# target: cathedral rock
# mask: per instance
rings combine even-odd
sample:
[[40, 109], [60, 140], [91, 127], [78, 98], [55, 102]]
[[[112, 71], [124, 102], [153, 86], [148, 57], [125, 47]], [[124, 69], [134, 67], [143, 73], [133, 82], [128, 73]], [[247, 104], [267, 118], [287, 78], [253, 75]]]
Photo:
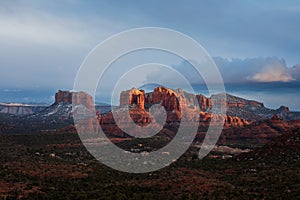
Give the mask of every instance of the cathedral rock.
[[133, 88], [133, 89], [121, 92], [120, 97], [120, 104], [121, 108], [123, 106], [130, 105], [134, 104], [138, 106], [139, 108], [144, 109], [145, 103], [145, 94], [144, 90], [139, 90], [135, 88]]

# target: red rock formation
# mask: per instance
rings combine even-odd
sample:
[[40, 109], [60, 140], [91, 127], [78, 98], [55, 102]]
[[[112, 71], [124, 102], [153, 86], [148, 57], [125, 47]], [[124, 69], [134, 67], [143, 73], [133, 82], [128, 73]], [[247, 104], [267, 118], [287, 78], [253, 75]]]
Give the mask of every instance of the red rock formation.
[[94, 111], [95, 110], [94, 106], [94, 102], [92, 97], [86, 93], [84, 92], [71, 92], [72, 95], [73, 105], [83, 105], [87, 108]]
[[167, 112], [168, 111], [174, 111], [172, 110], [180, 111], [180, 106], [176, 95], [174, 94], [176, 93], [172, 93], [171, 95], [164, 98], [162, 104], [162, 106], [164, 106]]
[[232, 127], [230, 126], [240, 127], [251, 124], [247, 121], [247, 120], [239, 118], [240, 117], [224, 115], [219, 114], [215, 114], [204, 112], [200, 112], [200, 124], [205, 125], [207, 125], [211, 120], [211, 118], [214, 118], [217, 122], [222, 121], [224, 121], [224, 127]]
[[[121, 116], [121, 118], [119, 118], [120, 123], [127, 123], [131, 120], [132, 120], [136, 123], [141, 125], [150, 123], [150, 117], [149, 113], [145, 110], [140, 108], [133, 108], [129, 110], [129, 114], [131, 118], [131, 119], [126, 118], [125, 112], [128, 112], [128, 110], [117, 110], [116, 112], [122, 113], [123, 111], [124, 113], [124, 115], [119, 115], [117, 116]], [[114, 124], [115, 122], [112, 112], [110, 112], [106, 114], [102, 116], [101, 115], [100, 124], [103, 125]]]
[[55, 95], [55, 104], [73, 104], [73, 108], [72, 112], [73, 116], [76, 121], [76, 128], [78, 132], [83, 133], [97, 133], [98, 131], [98, 122], [96, 116], [96, 111], [95, 111], [93, 98], [88, 94], [84, 92], [77, 92], [63, 91], [59, 90]]
[[175, 110], [176, 111], [180, 111], [180, 107], [178, 99], [178, 94], [174, 91], [170, 89], [162, 87], [158, 87], [154, 89], [155, 90], [151, 93], [151, 97], [149, 94], [147, 97], [147, 103], [150, 104], [156, 104], [160, 103], [161, 105], [165, 107], [166, 111], [171, 111]]
[[251, 124], [247, 121], [247, 120], [239, 118], [240, 117], [233, 116], [229, 116], [227, 115], [225, 119], [225, 125], [226, 127], [233, 126], [237, 126], [241, 127], [242, 126]]
[[125, 137], [126, 135], [120, 128], [129, 130], [132, 125], [132, 124], [129, 123], [131, 120], [137, 124], [141, 126], [145, 126], [149, 124], [151, 122], [149, 113], [145, 110], [138, 107], [134, 108], [130, 108], [129, 113], [130, 118], [126, 118], [129, 116], [124, 112], [128, 112], [128, 110], [124, 110], [120, 109], [116, 111], [115, 111], [119, 118], [118, 121], [118, 126], [115, 122], [115, 120], [112, 112], [107, 113], [100, 117], [100, 124], [102, 129], [106, 134], [111, 135], [122, 137]]
[[121, 92], [120, 99], [120, 106], [130, 105], [134, 104], [138, 106], [139, 108], [144, 109], [145, 107], [145, 103], [148, 104], [160, 104], [165, 107], [167, 111], [179, 110], [180, 112], [180, 107], [177, 97], [178, 99], [178, 94], [172, 90], [162, 87], [156, 87], [153, 92], [149, 94], [145, 97], [145, 93], [143, 90], [133, 89]]
[[[127, 126], [132, 119], [135, 123], [141, 125], [150, 123], [150, 117], [148, 112], [144, 108], [145, 103], [151, 106], [151, 104], [161, 104], [166, 109], [167, 113], [166, 125], [169, 127], [172, 126], [178, 126], [182, 117], [182, 113], [185, 114], [185, 119], [192, 121], [198, 118], [194, 116], [198, 114], [200, 115], [200, 120], [199, 125], [205, 126], [212, 125], [219, 125], [220, 121], [224, 122], [224, 127], [237, 126], [242, 126], [247, 125], [250, 123], [246, 120], [235, 117], [208, 113], [206, 112], [202, 112], [198, 113], [194, 108], [195, 103], [200, 103], [200, 108], [203, 110], [207, 110], [211, 105], [211, 100], [202, 95], [193, 96], [181, 90], [174, 91], [163, 87], [156, 87], [153, 92], [147, 94], [145, 98], [145, 92], [137, 89], [133, 89], [126, 91], [122, 92], [120, 96], [120, 106], [122, 107], [126, 105], [134, 104], [138, 107], [129, 108], [130, 115], [131, 119], [127, 119], [126, 114], [120, 119], [122, 126]], [[108, 133], [121, 136], [123, 135], [122, 131], [116, 126], [112, 113], [107, 113], [100, 117], [98, 115], [98, 119], [102, 128]], [[121, 109], [117, 112], [128, 112], [128, 110], [123, 111]], [[179, 105], [179, 99], [182, 104], [183, 105]], [[116, 132], [109, 132], [114, 131]]]
[[197, 101], [198, 99], [199, 107], [200, 109], [204, 111], [205, 111], [211, 107], [211, 102], [210, 98], [208, 98], [203, 95], [199, 94], [200, 95], [196, 95]]
[[80, 120], [78, 120], [76, 122], [76, 127], [77, 131], [81, 133], [82, 134], [96, 134], [98, 133], [99, 125], [98, 120], [95, 118], [91, 116]]
[[139, 108], [144, 109], [145, 101], [145, 92], [143, 90], [139, 90], [135, 88], [133, 89], [121, 92], [120, 99], [120, 104], [121, 108], [123, 106], [129, 105], [136, 104]]
[[175, 92], [173, 90], [166, 88], [162, 87], [159, 87], [155, 88], [152, 94], [151, 104], [152, 103], [160, 103], [164, 100], [165, 100], [173, 94], [175, 95]]
[[[55, 104], [63, 103], [66, 104], [72, 104], [72, 102], [75, 105], [83, 105], [87, 108], [93, 110], [94, 110], [94, 102], [92, 97], [88, 94], [84, 92], [77, 92], [63, 91], [59, 90], [55, 95]], [[73, 99], [73, 102], [72, 101]]]
[[72, 93], [68, 91], [63, 91], [59, 90], [55, 95], [55, 103], [72, 103]]

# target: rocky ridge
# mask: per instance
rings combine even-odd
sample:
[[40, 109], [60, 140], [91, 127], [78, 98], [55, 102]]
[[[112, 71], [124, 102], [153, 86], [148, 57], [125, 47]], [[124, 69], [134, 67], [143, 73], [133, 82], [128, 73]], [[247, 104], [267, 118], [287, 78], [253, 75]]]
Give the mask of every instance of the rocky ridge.
[[[272, 110], [264, 107], [263, 103], [244, 99], [227, 94], [227, 101], [222, 103], [228, 107], [227, 115], [213, 114], [210, 111], [212, 104], [212, 99], [218, 99], [218, 97], [209, 98], [200, 94], [193, 98], [192, 94], [187, 93], [180, 89], [173, 90], [159, 86], [152, 92], [146, 93], [142, 90], [134, 88], [130, 90], [124, 91], [120, 97], [120, 107], [116, 110], [119, 112], [129, 112], [131, 117], [135, 123], [141, 126], [146, 126], [152, 121], [148, 112], [149, 107], [156, 104], [162, 105], [167, 112], [167, 119], [164, 127], [173, 131], [170, 136], [174, 135], [180, 124], [182, 111], [186, 111], [191, 114], [189, 119], [193, 120], [195, 103], [199, 103], [200, 110], [199, 114], [200, 118], [197, 140], [202, 141], [206, 134], [208, 126], [214, 126], [213, 121], [224, 121], [224, 128], [220, 138], [220, 143], [237, 143], [241, 140], [249, 141], [252, 144], [263, 144], [280, 135], [287, 130], [300, 126], [299, 121], [289, 121], [283, 120], [293, 113], [289, 111], [287, 107], [282, 107], [277, 110]], [[108, 112], [99, 118], [99, 122], [102, 128], [107, 134], [117, 136], [124, 137], [128, 136], [116, 125], [112, 113]], [[122, 118], [120, 123], [125, 127], [131, 119]], [[240, 116], [245, 116], [245, 118], [239, 117]], [[179, 99], [181, 103], [179, 106]]]
[[[192, 108], [197, 103], [201, 111], [206, 112], [210, 112], [210, 110], [214, 104], [221, 104], [227, 107], [227, 115], [237, 117], [246, 120], [250, 122], [263, 120], [271, 118], [274, 114], [278, 115], [281, 119], [285, 120], [289, 120], [300, 119], [299, 113], [291, 112], [288, 107], [282, 105], [279, 109], [274, 109], [266, 108], [263, 103], [252, 100], [245, 99], [228, 94], [226, 94], [226, 102], [222, 102], [218, 101], [223, 94], [217, 94], [207, 97], [201, 94], [194, 95], [186, 92], [181, 89], [173, 90], [160, 86], [155, 88], [153, 92], [145, 93], [144, 90], [139, 90], [135, 88], [122, 92], [120, 99], [120, 106], [129, 105], [136, 105], [142, 109], [147, 108], [154, 104], [160, 103], [168, 111], [176, 110], [181, 111], [179, 106]], [[195, 97], [198, 100], [195, 103]], [[178, 97], [180, 101], [180, 106], [179, 105]]]
[[[167, 118], [164, 127], [172, 129], [179, 127], [183, 112], [188, 121], [192, 121], [195, 120], [195, 115], [199, 115], [200, 121], [195, 122], [202, 126], [207, 127], [209, 124], [215, 126], [209, 123], [213, 121], [217, 122], [224, 121], [224, 127], [238, 126], [242, 126], [250, 124], [247, 120], [234, 116], [215, 114], [208, 112], [211, 105], [210, 99], [202, 95], [195, 95], [187, 93], [180, 89], [174, 90], [163, 87], [156, 87], [153, 92], [146, 93], [142, 90], [139, 90], [135, 88], [122, 92], [120, 96], [120, 107], [114, 111], [117, 112], [130, 112], [131, 119], [124, 117], [120, 118], [121, 126], [127, 126], [132, 119], [137, 124], [141, 126], [145, 126], [151, 122], [151, 118], [148, 109], [155, 104], [159, 104], [164, 107], [167, 114]], [[120, 136], [126, 136], [115, 123], [112, 112], [109, 112], [99, 117], [99, 122], [104, 131], [109, 134]], [[195, 108], [199, 101], [200, 112]]]
[[[194, 120], [196, 110], [200, 118], [197, 139], [200, 141], [204, 138], [209, 125], [214, 126], [213, 121], [224, 121], [224, 127], [220, 141], [224, 143], [242, 140], [248, 140], [254, 142], [263, 143], [282, 134], [285, 131], [291, 128], [299, 126], [299, 121], [286, 121], [283, 116], [293, 115], [287, 107], [283, 107], [278, 110], [272, 110], [267, 108], [261, 103], [227, 95], [227, 102], [223, 102], [229, 107], [227, 115], [213, 114], [210, 111], [212, 104], [212, 99], [200, 94], [196, 95], [190, 94], [180, 89], [174, 90], [162, 87], [157, 87], [152, 92], [146, 93], [142, 90], [134, 89], [122, 92], [120, 96], [120, 106], [114, 109], [120, 113], [129, 111], [130, 118], [124, 117], [120, 117], [120, 124], [126, 127], [131, 120], [139, 126], [148, 126], [153, 120], [149, 113], [149, 108], [154, 105], [159, 104], [165, 108], [167, 116], [163, 131], [171, 137], [175, 135], [181, 121], [182, 113], [187, 113], [187, 119]], [[1, 132], [11, 133], [24, 132], [25, 129], [27, 133], [45, 131], [52, 131], [64, 130], [64, 127], [70, 127], [71, 132], [74, 132], [73, 123], [74, 125], [73, 116], [74, 112], [86, 112], [91, 118], [84, 119], [80, 122], [85, 124], [86, 132], [94, 132], [97, 128], [93, 122], [96, 118], [106, 134], [113, 137], [129, 137], [116, 125], [112, 112], [107, 112], [106, 105], [99, 107], [95, 106], [91, 96], [83, 92], [58, 91], [55, 96], [55, 102], [50, 106], [39, 112], [24, 117], [14, 118], [1, 125]], [[195, 108], [195, 103], [199, 103], [200, 113]], [[252, 115], [250, 120], [239, 116], [248, 116]], [[72, 107], [72, 100], [78, 106]], [[13, 120], [15, 123], [8, 123]]]

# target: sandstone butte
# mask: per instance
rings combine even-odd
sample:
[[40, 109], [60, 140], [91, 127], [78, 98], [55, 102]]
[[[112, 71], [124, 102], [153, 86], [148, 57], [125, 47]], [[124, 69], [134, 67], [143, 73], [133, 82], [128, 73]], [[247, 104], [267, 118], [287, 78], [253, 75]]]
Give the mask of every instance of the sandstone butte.
[[[193, 94], [185, 93], [180, 89], [175, 90], [163, 87], [156, 87], [153, 92], [147, 93], [145, 91], [134, 88], [120, 93], [120, 108], [126, 106], [130, 106], [129, 112], [131, 117], [136, 124], [145, 124], [150, 123], [150, 116], [147, 110], [152, 104], [161, 104], [167, 112], [167, 122], [180, 122], [182, 109], [185, 109], [192, 114], [195, 103], [199, 103], [200, 113], [200, 123], [204, 124], [210, 122], [212, 118], [219, 120], [225, 120], [225, 127], [234, 126], [241, 126], [250, 124], [247, 120], [235, 116], [212, 114], [208, 112], [212, 105], [211, 99], [201, 94], [196, 95], [194, 99], [190, 96]], [[98, 120], [101, 125], [114, 124], [114, 119], [111, 112], [105, 114], [101, 116], [99, 111], [95, 111], [94, 104], [92, 97], [84, 92], [77, 92], [61, 91], [59, 90], [55, 96], [55, 103], [71, 104], [73, 100], [73, 105], [83, 105], [91, 111], [96, 113]], [[243, 107], [243, 103], [227, 103], [227, 106]], [[130, 119], [123, 118], [124, 123], [128, 122]], [[193, 102], [195, 98], [198, 102]]]
[[[79, 115], [84, 114], [85, 118], [83, 116], [81, 120], [76, 120], [77, 125], [76, 127], [77, 131], [84, 132], [97, 132], [98, 128], [97, 124], [97, 118], [95, 118], [95, 114], [98, 114], [95, 110], [93, 98], [91, 96], [84, 92], [77, 92], [63, 91], [59, 90], [55, 95], [55, 101], [54, 105], [57, 104], [68, 105], [73, 104], [74, 106], [72, 110], [72, 114], [75, 115], [78, 113], [81, 114]], [[78, 107], [76, 106], [79, 105]]]
[[[173, 90], [162, 87], [157, 87], [151, 93], [146, 93], [142, 90], [134, 88], [130, 90], [124, 91], [120, 94], [120, 106], [115, 110], [120, 114], [124, 112], [130, 113], [130, 119], [124, 115], [120, 119], [120, 127], [115, 122], [112, 112], [110, 112], [100, 115], [100, 111], [95, 110], [93, 100], [91, 96], [83, 92], [77, 92], [59, 91], [55, 96], [55, 104], [71, 104], [73, 99], [73, 105], [83, 105], [85, 112], [87, 112], [89, 117], [83, 119], [78, 123], [82, 124], [80, 131], [87, 132], [94, 132], [98, 130], [100, 124], [103, 131], [110, 136], [125, 137], [129, 136], [121, 130], [122, 126], [128, 128], [131, 120], [140, 126], [146, 126], [152, 121], [153, 123], [155, 119], [150, 118], [149, 107], [155, 104], [161, 104], [165, 109], [167, 113], [167, 118], [165, 124], [165, 128], [170, 128], [171, 132], [166, 132], [172, 136], [172, 132], [179, 127], [182, 113], [187, 110], [191, 121], [196, 114], [193, 108], [194, 100], [198, 101], [200, 109], [199, 115], [200, 119], [199, 124], [199, 129], [197, 135], [197, 139], [204, 139], [208, 125], [214, 126], [212, 119], [224, 121], [224, 128], [220, 137], [223, 142], [227, 140], [238, 140], [242, 138], [250, 139], [264, 143], [264, 142], [281, 134], [281, 132], [287, 131], [296, 127], [300, 127], [300, 120], [284, 121], [276, 114], [271, 118], [261, 121], [255, 121], [250, 123], [246, 120], [235, 116], [211, 114], [209, 111], [212, 105], [211, 99], [199, 94], [196, 98], [192, 98], [192, 94], [186, 93], [182, 89]], [[238, 107], [242, 109], [248, 106], [246, 101], [241, 100], [238, 102], [230, 101], [226, 102], [228, 107]], [[263, 103], [248, 101], [248, 104], [253, 104], [258, 107], [263, 106]], [[79, 110], [73, 108], [73, 114]], [[180, 106], [178, 99], [182, 102]], [[73, 133], [76, 130], [72, 128]]]
[[92, 97], [86, 93], [84, 92], [75, 92], [63, 91], [59, 90], [55, 95], [55, 104], [61, 103], [65, 104], [69, 104], [80, 105], [80, 104], [91, 110], [94, 110], [94, 102]]
[[[211, 99], [204, 96], [200, 94], [195, 96], [196, 98], [192, 98], [192, 94], [186, 93], [181, 89], [173, 90], [168, 88], [162, 87], [156, 87], [153, 92], [147, 93], [146, 94], [144, 90], [140, 90], [135, 88], [122, 92], [120, 96], [120, 107], [130, 106], [129, 110], [131, 117], [135, 123], [141, 124], [146, 123], [150, 123], [150, 118], [149, 114], [147, 110], [151, 105], [156, 104], [160, 104], [164, 107], [167, 112], [167, 123], [180, 122], [181, 117], [182, 109], [186, 109], [187, 113], [191, 113], [193, 116], [193, 108], [195, 105], [195, 103], [199, 103], [199, 107], [201, 111], [199, 114], [200, 116], [200, 124], [205, 124], [209, 123], [212, 119], [221, 120], [225, 120], [225, 127], [234, 126], [242, 126], [250, 124], [247, 120], [234, 116], [223, 115], [217, 114], [212, 114], [208, 112], [212, 105]], [[105, 125], [114, 124], [112, 113], [108, 113], [98, 118], [101, 125]], [[124, 125], [130, 119], [123, 119]], [[241, 105], [228, 105], [231, 106], [243, 106]], [[195, 99], [199, 102], [194, 102], [194, 99]]]

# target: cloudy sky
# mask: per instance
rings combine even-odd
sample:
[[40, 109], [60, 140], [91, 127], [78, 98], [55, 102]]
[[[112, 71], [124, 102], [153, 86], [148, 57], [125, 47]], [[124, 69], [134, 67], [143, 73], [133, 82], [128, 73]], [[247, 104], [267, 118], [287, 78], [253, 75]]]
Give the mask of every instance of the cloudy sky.
[[[5, 90], [17, 88], [44, 89], [71, 89], [78, 69], [87, 54], [99, 43], [113, 34], [133, 28], [149, 26], [170, 28], [181, 32], [193, 38], [203, 46], [214, 59], [221, 72], [225, 82], [270, 82], [277, 81], [288, 82], [300, 79], [300, 1], [294, 0], [280, 1], [276, 0], [270, 1], [253, 0], [235, 1], [231, 0], [189, 1], [158, 0], [114, 1], [56, 0], [50, 1], [26, 0], [2, 0], [0, 4], [0, 87]], [[174, 63], [178, 67], [185, 63]]]

